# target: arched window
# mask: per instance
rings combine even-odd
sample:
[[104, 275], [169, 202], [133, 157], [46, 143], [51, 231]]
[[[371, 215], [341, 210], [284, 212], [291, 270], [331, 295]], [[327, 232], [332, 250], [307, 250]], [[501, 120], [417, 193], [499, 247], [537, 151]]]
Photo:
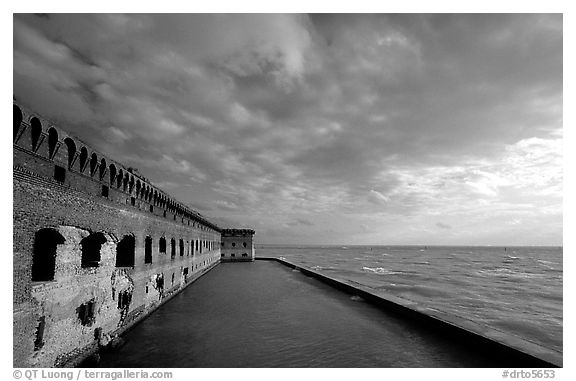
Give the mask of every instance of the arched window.
[[163, 237], [161, 237], [159, 241], [159, 252], [165, 254], [166, 252], [166, 239]]
[[94, 152], [91, 156], [90, 165], [90, 174], [92, 177], [95, 173], [98, 162], [97, 156]]
[[247, 247], [247, 243], [245, 242], [243, 242], [243, 247], [246, 248]]
[[132, 176], [130, 176], [130, 180], [128, 185], [129, 189], [128, 188], [128, 193], [132, 193], [134, 186], [134, 177]]
[[48, 138], [49, 154], [49, 158], [52, 158], [55, 152], [56, 147], [58, 140], [58, 134], [55, 128], [50, 128], [48, 131]]
[[84, 172], [85, 169], [87, 165], [88, 153], [86, 147], [82, 147], [81, 149], [80, 156], [80, 172]]
[[145, 264], [152, 263], [152, 238], [149, 236], [148, 235], [145, 239]]
[[140, 181], [138, 180], [136, 180], [136, 197], [139, 197], [140, 188], [141, 184], [140, 186]]
[[38, 118], [34, 117], [30, 120], [31, 126], [31, 137], [32, 149], [36, 151], [42, 131], [42, 128], [41, 123]]
[[19, 107], [15, 105], [13, 105], [13, 141], [15, 141], [18, 134], [21, 123], [23, 119], [23, 116], [21, 111]]
[[54, 280], [56, 259], [57, 245], [65, 243], [64, 237], [56, 230], [49, 228], [45, 228], [36, 232], [33, 246], [32, 269], [32, 281], [50, 281]]
[[81, 263], [81, 268], [98, 267], [100, 262], [101, 256], [100, 252], [102, 244], [106, 243], [106, 238], [102, 232], [93, 233], [85, 238], [80, 242], [82, 254]]
[[179, 242], [180, 256], [184, 256], [184, 243], [183, 239], [180, 239]]
[[104, 178], [105, 173], [107, 168], [107, 164], [105, 159], [103, 157], [100, 162], [99, 173], [99, 179], [102, 181]]
[[75, 155], [76, 153], [76, 146], [74, 142], [71, 138], [68, 137], [64, 139], [64, 142], [67, 147], [68, 155], [68, 167], [71, 168], [73, 164]]
[[135, 260], [135, 237], [132, 235], [125, 235], [120, 242], [119, 241], [116, 247], [116, 267], [133, 267]]
[[176, 243], [174, 238], [172, 238], [171, 241], [171, 258], [174, 259], [176, 255]]
[[115, 186], [114, 185], [116, 174], [116, 168], [114, 164], [110, 164], [109, 168], [110, 184], [111, 186]]

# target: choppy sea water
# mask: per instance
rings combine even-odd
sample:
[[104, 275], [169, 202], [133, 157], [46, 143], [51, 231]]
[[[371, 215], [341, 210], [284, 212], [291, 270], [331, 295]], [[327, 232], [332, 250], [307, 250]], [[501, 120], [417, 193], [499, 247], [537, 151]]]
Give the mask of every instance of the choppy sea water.
[[286, 246], [262, 245], [256, 247], [256, 255], [264, 257], [280, 257], [339, 279], [351, 280], [372, 288], [375, 293], [392, 294], [446, 314], [470, 320], [562, 352], [563, 312], [562, 282], [563, 278], [562, 247], [440, 247], [394, 246]]

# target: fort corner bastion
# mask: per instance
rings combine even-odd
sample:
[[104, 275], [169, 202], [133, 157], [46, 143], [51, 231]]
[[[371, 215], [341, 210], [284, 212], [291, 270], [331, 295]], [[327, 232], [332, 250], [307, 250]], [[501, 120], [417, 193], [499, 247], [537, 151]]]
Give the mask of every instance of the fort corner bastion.
[[[13, 367], [52, 367], [75, 366], [109, 339], [124, 332], [203, 274], [220, 263], [222, 257], [226, 260], [254, 260], [253, 236], [254, 231], [249, 229], [223, 229], [158, 188], [136, 170], [125, 166], [90, 147], [85, 142], [21, 106], [13, 104]], [[232, 242], [238, 242], [239, 250], [225, 254]]]

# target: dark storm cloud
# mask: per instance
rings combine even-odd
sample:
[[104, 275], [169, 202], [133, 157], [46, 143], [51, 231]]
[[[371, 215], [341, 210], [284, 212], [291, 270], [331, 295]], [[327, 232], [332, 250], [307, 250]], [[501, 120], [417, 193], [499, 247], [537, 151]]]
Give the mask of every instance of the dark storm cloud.
[[[312, 15], [55, 15], [14, 15], [14, 90], [16, 99], [73, 130], [116, 159], [135, 166], [158, 183], [169, 184], [185, 202], [195, 202], [218, 215], [235, 215], [235, 222], [255, 225], [273, 215], [288, 225], [296, 221], [308, 221], [312, 230], [321, 223], [298, 213], [335, 213], [341, 224], [363, 223], [351, 215], [385, 225], [382, 212], [403, 215], [462, 213], [476, 223], [470, 211], [475, 197], [508, 197], [513, 190], [519, 200], [535, 187], [512, 174], [532, 164], [523, 155], [536, 150], [547, 158], [539, 164], [549, 180], [539, 183], [537, 205], [558, 205], [557, 147], [562, 125], [562, 15]], [[535, 182], [539, 177], [528, 171], [525, 178]], [[357, 239], [385, 239], [385, 236], [361, 236]], [[509, 204], [510, 220], [519, 220]]]

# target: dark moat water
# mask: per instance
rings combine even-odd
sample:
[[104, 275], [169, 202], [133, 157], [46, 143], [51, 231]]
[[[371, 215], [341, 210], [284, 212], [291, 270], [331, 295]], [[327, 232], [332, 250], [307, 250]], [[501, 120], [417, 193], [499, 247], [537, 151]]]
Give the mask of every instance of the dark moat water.
[[194, 283], [125, 335], [126, 343], [118, 352], [102, 354], [101, 367], [469, 367], [504, 366], [495, 360], [480, 356], [462, 345], [449, 342], [441, 336], [386, 313], [364, 302], [275, 262], [258, 261], [250, 263], [233, 263], [221, 264]]

